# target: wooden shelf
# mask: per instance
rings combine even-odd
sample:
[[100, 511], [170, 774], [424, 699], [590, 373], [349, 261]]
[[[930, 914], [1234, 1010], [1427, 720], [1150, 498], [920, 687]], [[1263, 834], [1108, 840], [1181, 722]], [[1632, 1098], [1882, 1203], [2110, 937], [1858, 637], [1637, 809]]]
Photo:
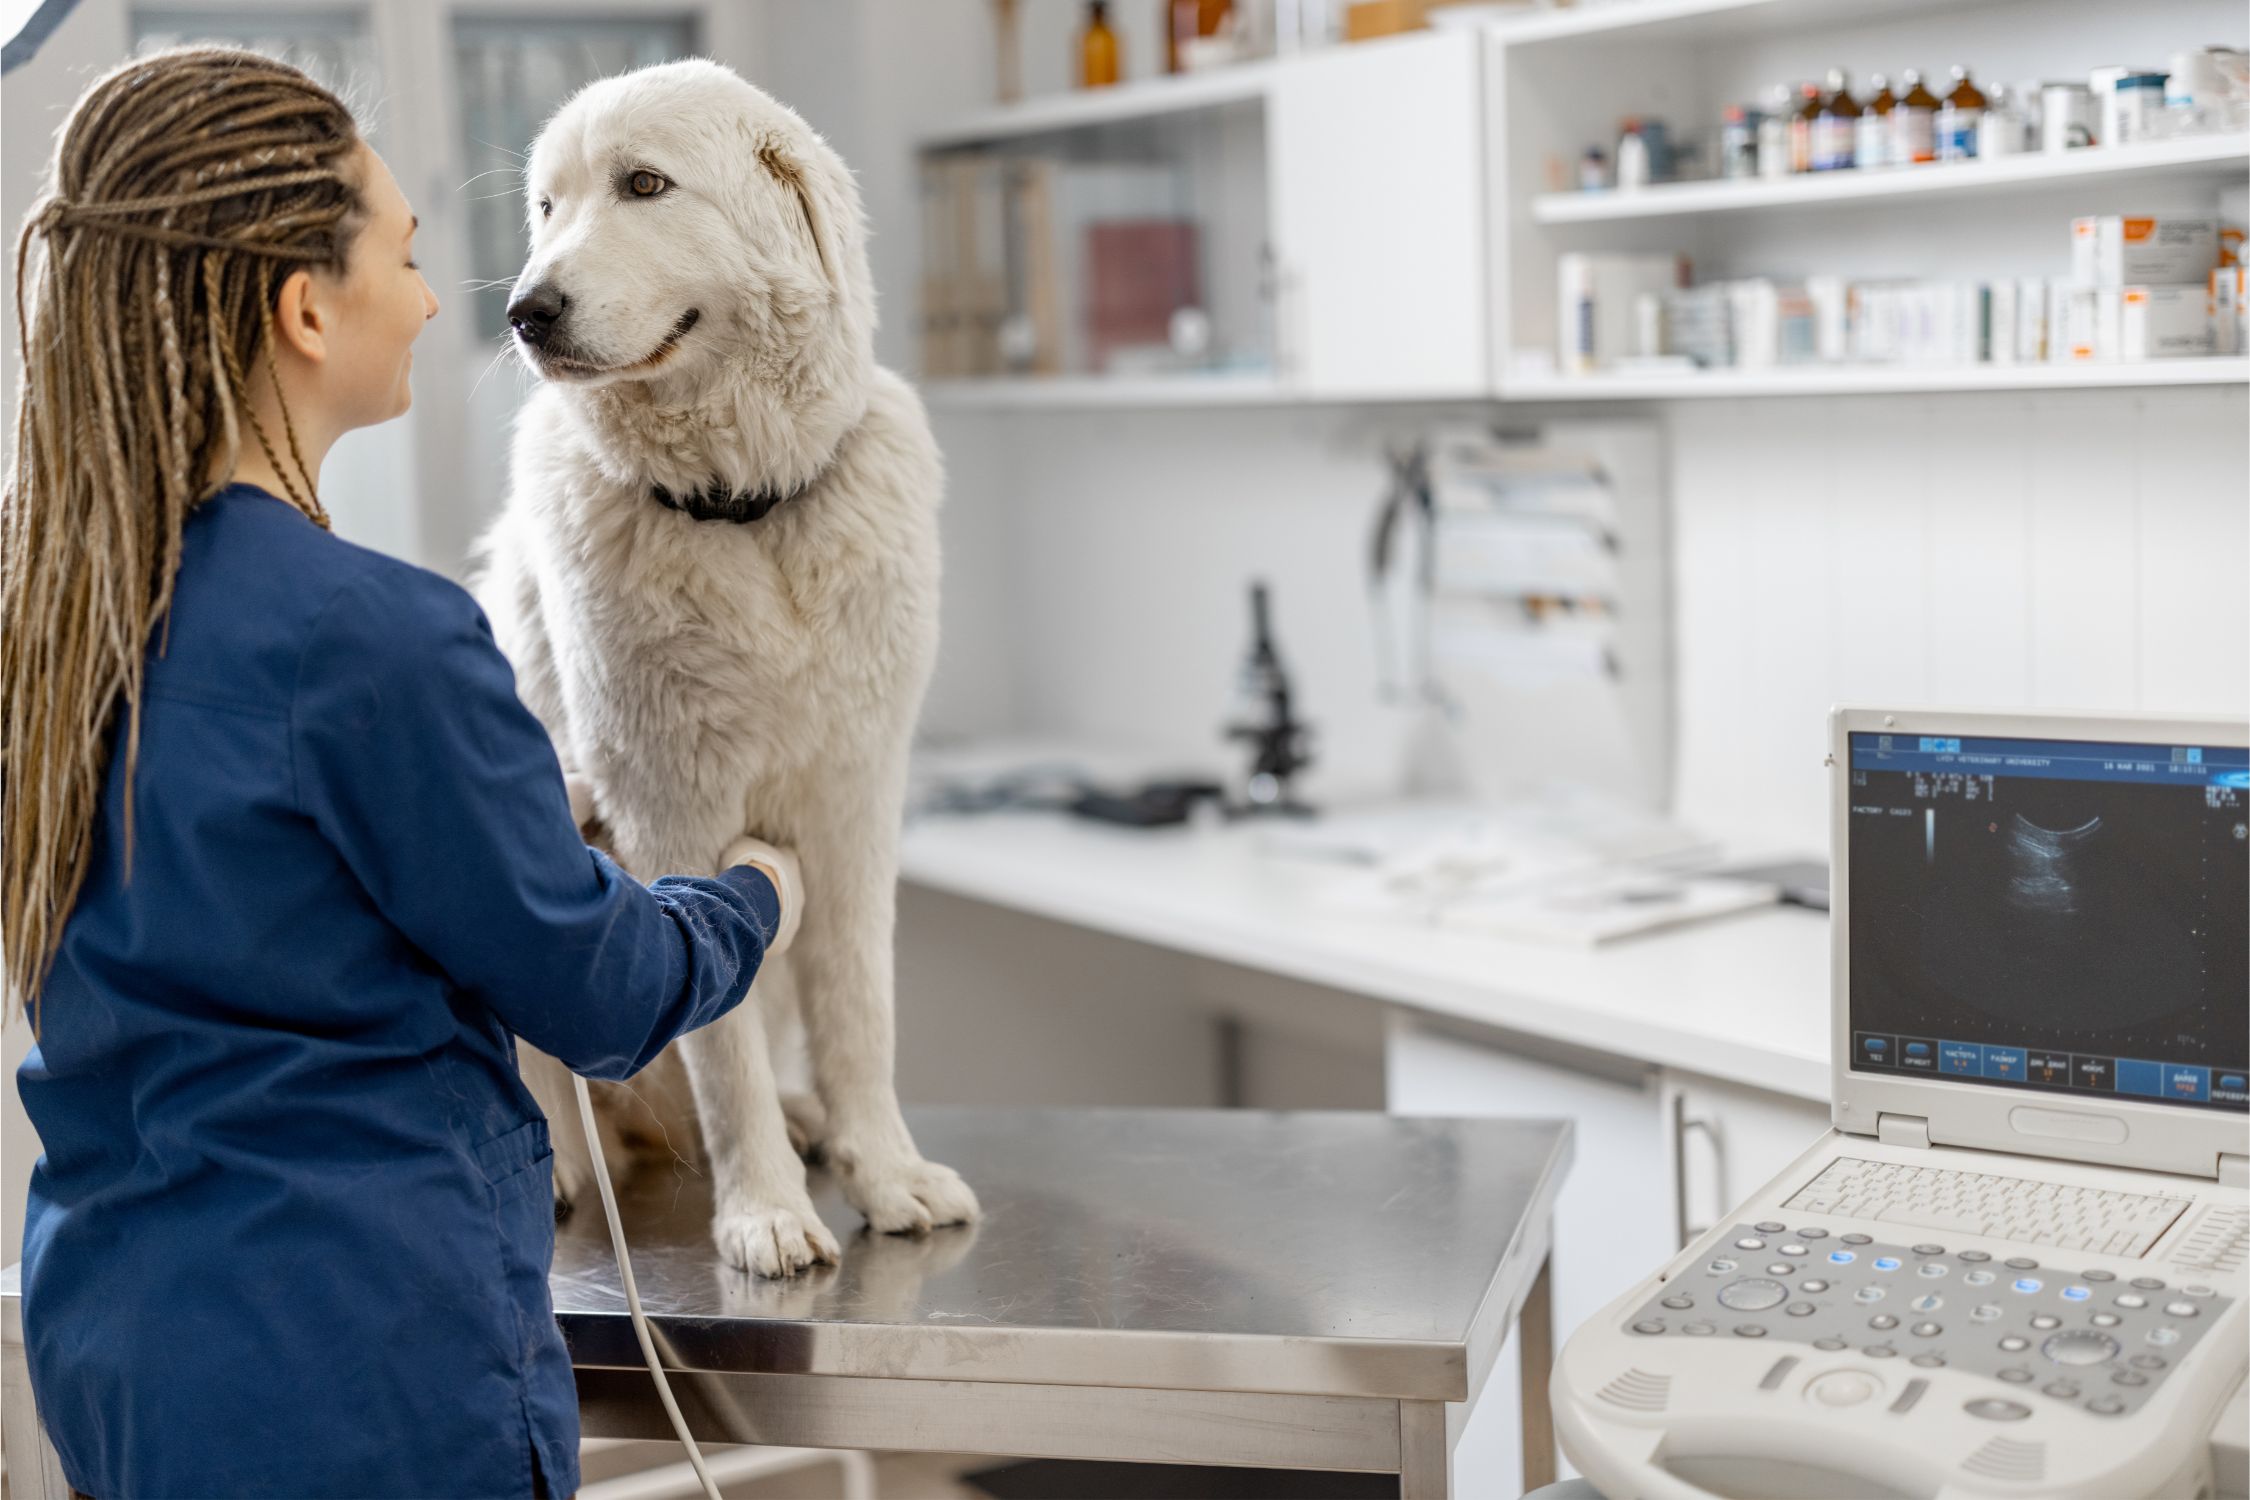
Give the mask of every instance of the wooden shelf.
[[1774, 180], [1712, 181], [1653, 186], [1642, 190], [1544, 194], [1531, 200], [1532, 219], [1543, 226], [1797, 208], [1895, 198], [2018, 194], [2055, 186], [2126, 176], [2142, 181], [2171, 177], [2234, 179], [2250, 170], [2250, 134], [2230, 133], [2053, 154], [2038, 153], [1980, 161], [1807, 174]]
[[1155, 77], [1102, 88], [1040, 97], [959, 118], [918, 137], [918, 149], [926, 152], [996, 144], [1097, 126], [1148, 119], [1263, 99], [1269, 88], [1274, 62], [1262, 59], [1191, 74]]
[[1649, 400], [2068, 389], [2181, 387], [2250, 384], [2250, 357], [2206, 357], [2130, 363], [1932, 367], [1843, 366], [1711, 371], [1675, 374], [1514, 377], [1503, 383], [1503, 401]]

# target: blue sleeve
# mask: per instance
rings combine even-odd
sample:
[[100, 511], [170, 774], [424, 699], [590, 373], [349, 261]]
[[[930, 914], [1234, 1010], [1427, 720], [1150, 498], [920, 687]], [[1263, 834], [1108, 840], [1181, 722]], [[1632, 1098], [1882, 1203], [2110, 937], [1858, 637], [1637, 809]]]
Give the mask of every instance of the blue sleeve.
[[667, 876], [645, 887], [579, 838], [551, 741], [515, 694], [513, 674], [473, 599], [446, 579], [402, 567], [368, 574], [343, 587], [319, 616], [301, 662], [291, 715], [291, 749], [299, 806], [334, 844], [382, 913], [458, 985], [490, 1007], [514, 1033], [583, 1074], [618, 1080], [639, 1071], [676, 1037], [719, 1018], [742, 999], [779, 921], [778, 896], [762, 872], [741, 866], [709, 879]]

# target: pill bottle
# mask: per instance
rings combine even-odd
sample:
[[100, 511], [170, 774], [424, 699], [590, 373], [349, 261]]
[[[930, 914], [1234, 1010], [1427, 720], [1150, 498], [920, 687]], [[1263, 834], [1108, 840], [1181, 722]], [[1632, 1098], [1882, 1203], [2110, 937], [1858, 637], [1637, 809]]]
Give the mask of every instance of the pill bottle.
[[1892, 133], [1888, 161], [1895, 166], [1930, 162], [1936, 160], [1935, 117], [1941, 101], [1925, 86], [1917, 70], [1909, 69], [1902, 74], [1899, 97], [1891, 113]]
[[1819, 84], [1809, 82], [1799, 85], [1797, 106], [1791, 117], [1790, 142], [1791, 172], [1804, 173], [1813, 170], [1816, 125], [1822, 109], [1822, 93]]
[[1939, 109], [1936, 124], [1937, 157], [1941, 161], [1969, 160], [1975, 158], [1981, 119], [1988, 101], [1970, 80], [1968, 68], [1956, 64], [1951, 70], [1954, 86]]
[[1772, 90], [1758, 124], [1757, 149], [1757, 172], [1762, 179], [1777, 179], [1787, 176], [1791, 170], [1790, 152], [1792, 101], [1789, 90], [1777, 84]]
[[1852, 169], [1855, 160], [1856, 132], [1862, 109], [1850, 91], [1848, 75], [1842, 69], [1830, 69], [1814, 124], [1812, 169], [1816, 171]]
[[1862, 169], [1888, 165], [1891, 125], [1889, 118], [1896, 102], [1884, 74], [1877, 73], [1869, 77], [1873, 93], [1863, 107], [1857, 123], [1854, 153], [1855, 165]]

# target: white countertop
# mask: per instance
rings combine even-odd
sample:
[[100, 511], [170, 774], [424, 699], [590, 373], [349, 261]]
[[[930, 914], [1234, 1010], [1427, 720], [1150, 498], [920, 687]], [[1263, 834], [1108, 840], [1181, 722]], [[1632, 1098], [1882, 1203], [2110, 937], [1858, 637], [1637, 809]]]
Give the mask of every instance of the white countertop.
[[1251, 827], [1127, 830], [1050, 813], [923, 814], [910, 822], [902, 845], [901, 878], [912, 884], [1195, 955], [1300, 979], [1441, 1015], [1823, 1102], [1829, 1098], [1829, 931], [1825, 917], [1796, 907], [1769, 908], [1584, 949], [1515, 941], [1415, 925], [1405, 918], [1341, 914], [1319, 898], [1322, 884], [1347, 877], [1336, 867], [1261, 853]]

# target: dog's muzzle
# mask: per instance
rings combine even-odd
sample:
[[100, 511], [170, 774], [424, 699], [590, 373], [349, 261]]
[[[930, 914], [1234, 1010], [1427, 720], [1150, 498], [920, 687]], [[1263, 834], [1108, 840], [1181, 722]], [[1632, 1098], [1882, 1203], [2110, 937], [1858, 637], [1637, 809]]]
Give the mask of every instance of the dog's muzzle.
[[513, 297], [506, 310], [507, 319], [516, 336], [534, 347], [545, 348], [568, 306], [569, 299], [551, 284], [542, 283]]

